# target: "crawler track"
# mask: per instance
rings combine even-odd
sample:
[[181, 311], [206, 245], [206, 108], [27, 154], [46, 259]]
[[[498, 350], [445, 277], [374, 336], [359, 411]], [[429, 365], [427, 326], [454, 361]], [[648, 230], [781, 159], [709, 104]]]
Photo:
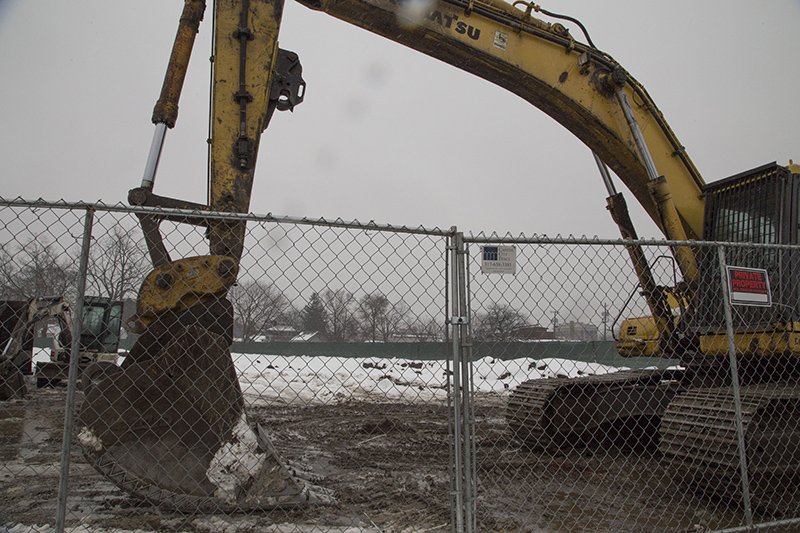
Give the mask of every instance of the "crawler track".
[[[743, 495], [733, 390], [729, 388], [700, 388], [683, 392], [674, 399], [664, 415], [661, 426], [660, 450], [668, 457], [674, 458], [675, 469], [683, 481], [701, 492], [741, 502]], [[749, 486], [753, 506], [763, 512], [781, 514], [800, 510], [800, 390], [795, 383], [778, 383], [741, 387], [742, 423], [748, 468]]]
[[572, 379], [558, 378], [525, 381], [513, 392], [509, 400], [506, 417], [513, 434], [531, 446], [539, 448], [558, 447], [578, 441], [602, 437], [598, 432], [619, 421], [647, 418], [654, 419], [660, 418], [677, 391], [676, 375], [673, 371], [653, 370], [630, 370], [597, 376], [590, 376]]

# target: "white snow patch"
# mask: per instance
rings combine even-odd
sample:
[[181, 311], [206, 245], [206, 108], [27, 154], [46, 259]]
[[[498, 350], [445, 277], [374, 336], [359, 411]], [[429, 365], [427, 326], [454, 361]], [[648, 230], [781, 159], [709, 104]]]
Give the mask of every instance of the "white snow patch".
[[77, 437], [82, 446], [93, 449], [98, 452], [102, 451], [103, 447], [101, 440], [92, 432], [90, 428], [84, 426], [79, 433]]
[[264, 460], [264, 454], [258, 452], [258, 443], [255, 435], [248, 425], [244, 413], [234, 429], [232, 438], [219, 449], [212, 460], [206, 472], [206, 477], [219, 488], [215, 492], [215, 496], [232, 504], [235, 500], [238, 487], [247, 486], [250, 479], [258, 476]]
[[[248, 406], [261, 406], [273, 403], [316, 403], [325, 404], [355, 399], [419, 402], [445, 401], [447, 392], [448, 373], [455, 370], [444, 361], [418, 361], [399, 359], [356, 358], [315, 356], [284, 356], [249, 354], [232, 354], [239, 379]], [[594, 363], [552, 358], [539, 360], [529, 359], [502, 360], [488, 357], [472, 362], [470, 377], [476, 392], [509, 393], [521, 383], [530, 379], [598, 375], [625, 369]]]

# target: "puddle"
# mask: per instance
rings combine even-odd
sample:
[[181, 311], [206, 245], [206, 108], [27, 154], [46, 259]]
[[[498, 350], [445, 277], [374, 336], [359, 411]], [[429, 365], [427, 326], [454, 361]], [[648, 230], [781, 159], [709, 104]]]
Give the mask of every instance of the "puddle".
[[41, 427], [41, 421], [28, 416], [28, 409], [24, 404], [4, 402], [0, 406], [0, 460], [9, 461], [18, 457], [24, 460], [29, 459], [39, 454], [42, 445], [52, 437], [50, 431]]
[[44, 442], [50, 438], [50, 433], [39, 428], [35, 420], [28, 419], [23, 422], [22, 427], [22, 433], [19, 439], [19, 456], [24, 459], [29, 459], [41, 453], [39, 449]]
[[5, 402], [0, 405], [0, 460], [6, 461], [16, 458], [19, 447], [19, 443], [24, 433], [25, 419], [27, 411], [24, 405]]

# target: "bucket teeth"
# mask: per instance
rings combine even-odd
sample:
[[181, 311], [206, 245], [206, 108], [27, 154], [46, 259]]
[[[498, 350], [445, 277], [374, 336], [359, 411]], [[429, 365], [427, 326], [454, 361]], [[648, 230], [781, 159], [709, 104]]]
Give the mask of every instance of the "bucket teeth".
[[155, 350], [142, 354], [116, 374], [97, 383], [88, 391], [78, 419], [78, 439], [89, 462], [119, 487], [155, 504], [182, 510], [214, 510], [229, 511], [331, 504], [333, 500], [330, 494], [287, 465], [279, 456], [263, 428], [254, 431], [246, 422], [243, 399], [226, 338], [195, 324], [181, 327]]

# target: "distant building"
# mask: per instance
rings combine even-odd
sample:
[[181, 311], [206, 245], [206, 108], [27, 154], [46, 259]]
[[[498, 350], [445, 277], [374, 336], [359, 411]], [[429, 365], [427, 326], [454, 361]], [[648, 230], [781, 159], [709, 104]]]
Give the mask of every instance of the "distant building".
[[298, 331], [294, 327], [287, 325], [277, 325], [266, 330], [262, 336], [257, 340], [261, 342], [287, 342], [297, 335]]
[[290, 342], [328, 342], [328, 338], [326, 334], [321, 332], [315, 331], [308, 332], [302, 332], [297, 334], [291, 338]]
[[404, 333], [397, 333], [392, 335], [390, 341], [398, 343], [409, 343], [432, 342], [437, 342], [441, 341], [441, 334], [427, 333], [411, 333], [408, 332]]
[[573, 340], [584, 342], [598, 341], [598, 327], [591, 324], [584, 324], [579, 322], [571, 321], [570, 322], [564, 323], [556, 327], [556, 339]]
[[527, 325], [516, 328], [509, 333], [509, 338], [516, 340], [546, 340], [554, 338], [554, 333], [546, 329], [548, 328], [538, 325]]

